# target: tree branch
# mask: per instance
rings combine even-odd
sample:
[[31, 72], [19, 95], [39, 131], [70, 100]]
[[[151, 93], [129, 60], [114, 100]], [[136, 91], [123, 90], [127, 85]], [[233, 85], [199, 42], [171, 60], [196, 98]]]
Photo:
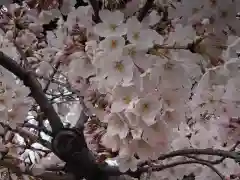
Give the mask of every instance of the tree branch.
[[99, 16], [99, 4], [97, 0], [89, 0], [89, 2], [92, 7], [94, 12], [93, 20], [96, 24], [97, 23], [101, 22], [101, 20]]
[[[222, 157], [216, 160], [212, 161], [203, 159], [190, 155], [185, 155], [185, 157], [197, 160], [204, 161], [213, 165], [219, 164], [223, 162], [226, 158], [227, 157]], [[231, 152], [235, 150], [240, 143], [240, 141], [238, 141], [229, 151]]]
[[148, 12], [151, 8], [153, 4], [154, 0], [146, 0], [146, 1], [145, 5], [141, 8], [137, 18], [139, 18], [137, 19], [141, 22], [147, 14]]
[[84, 129], [84, 125], [87, 121], [89, 117], [85, 114], [84, 110], [82, 109], [78, 120], [75, 126], [75, 128], [80, 129], [78, 130], [83, 130]]
[[240, 160], [240, 155], [237, 155], [239, 154], [235, 152], [231, 152], [218, 149], [213, 149], [209, 148], [207, 149], [186, 149], [173, 151], [167, 154], [161, 155], [162, 156], [158, 157], [158, 160], [162, 160], [173, 157], [179, 156], [192, 155], [190, 154], [199, 155], [210, 155], [219, 156], [227, 158], [230, 158], [236, 160]]
[[[212, 164], [202, 161], [196, 160], [188, 160], [190, 161], [185, 161], [175, 162], [164, 165], [154, 165], [150, 168], [152, 168], [152, 171], [160, 171], [170, 168], [181, 165], [190, 164], [200, 164], [208, 167], [214, 171], [222, 180], [226, 179], [225, 178]], [[144, 167], [146, 168], [142, 168], [137, 171], [144, 172], [148, 172], [148, 167]]]
[[42, 112], [44, 112], [46, 116], [47, 116], [54, 134], [55, 132], [56, 134], [59, 130], [63, 128], [63, 125], [60, 118], [56, 112], [53, 107], [48, 101], [47, 97], [46, 96], [42, 90], [41, 86], [37, 80], [31, 73], [30, 71], [27, 71], [17, 64], [14, 60], [7, 56], [2, 52], [0, 52], [0, 65], [2, 66], [14, 74], [21, 80], [22, 80], [25, 85], [30, 88], [32, 96], [40, 106]]

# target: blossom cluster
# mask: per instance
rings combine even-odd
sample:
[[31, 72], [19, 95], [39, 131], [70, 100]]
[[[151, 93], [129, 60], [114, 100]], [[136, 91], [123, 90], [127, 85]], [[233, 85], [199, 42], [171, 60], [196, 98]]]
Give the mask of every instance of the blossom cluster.
[[[38, 75], [48, 77], [53, 70], [52, 65], [61, 62], [60, 70], [64, 77], [67, 77], [72, 87], [79, 90], [87, 107], [106, 127], [101, 142], [104, 147], [119, 154], [113, 158], [118, 162], [119, 168], [123, 173], [129, 170], [136, 171], [139, 162], [150, 160], [156, 160], [160, 154], [173, 150], [188, 148], [210, 148], [229, 149], [240, 137], [239, 105], [240, 85], [238, 81], [240, 69], [239, 55], [240, 51], [239, 22], [236, 17], [236, 11], [228, 11], [234, 6], [239, 8], [239, 2], [222, 0], [217, 2], [208, 0], [200, 1], [183, 0], [182, 2], [173, 1], [169, 9], [169, 22], [161, 20], [164, 15], [153, 9], [140, 21], [136, 13], [136, 7], [141, 6], [141, 2], [132, 0], [123, 11], [103, 9], [99, 11], [100, 22], [96, 23], [92, 21], [93, 9], [89, 6], [74, 8], [72, 1], [63, 1], [64, 6], [59, 10], [55, 4], [51, 4], [51, 8], [39, 12], [35, 9], [28, 10], [25, 3], [25, 11], [18, 22], [27, 27], [17, 31], [15, 25], [15, 20], [9, 21], [6, 16], [3, 20], [8, 41], [18, 43], [25, 52], [29, 52], [27, 60]], [[175, 167], [168, 170], [151, 174], [153, 179], [160, 176], [167, 179], [175, 179], [194, 172], [196, 179], [217, 179], [213, 171], [192, 164], [190, 168], [182, 167]], [[28, 91], [17, 84], [9, 86], [7, 82], [16, 82], [12, 80], [6, 81], [2, 81], [3, 97], [10, 97], [4, 92], [10, 92], [11, 108], [6, 109], [12, 110], [14, 102], [25, 110], [20, 113], [29, 111], [29, 105], [27, 100]], [[226, 177], [239, 173], [239, 166], [232, 160], [226, 159], [218, 167]], [[59, 17], [56, 29], [44, 32], [42, 25], [51, 22], [55, 17]], [[10, 48], [0, 48], [13, 51], [14, 58], [19, 62], [19, 56], [12, 42]], [[7, 7], [10, 13], [14, 14], [19, 7], [14, 3]], [[167, 1], [159, 0], [155, 2], [157, 6], [168, 5]], [[95, 94], [100, 94], [101, 101], [96, 100]], [[60, 14], [68, 15], [65, 22]], [[230, 31], [234, 25], [235, 33]], [[17, 118], [25, 119], [17, 114]], [[168, 159], [160, 163], [168, 163]], [[224, 29], [228, 26], [228, 32]], [[222, 12], [222, 17], [218, 15]], [[14, 91], [15, 96], [11, 96]], [[174, 7], [174, 11], [170, 9]]]

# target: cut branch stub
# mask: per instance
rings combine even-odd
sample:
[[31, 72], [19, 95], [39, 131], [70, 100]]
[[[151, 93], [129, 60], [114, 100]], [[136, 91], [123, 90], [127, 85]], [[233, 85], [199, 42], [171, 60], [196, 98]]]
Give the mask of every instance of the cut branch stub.
[[96, 163], [95, 158], [92, 153], [88, 148], [82, 131], [78, 131], [77, 129], [70, 129], [66, 128], [61, 131], [53, 138], [52, 143], [52, 148], [54, 153], [64, 161], [67, 163], [66, 167], [69, 172], [73, 173], [76, 177], [77, 178], [85, 178], [88, 180], [92, 180], [96, 179], [103, 180], [101, 179], [107, 180], [108, 175], [103, 172], [100, 168], [98, 164]]

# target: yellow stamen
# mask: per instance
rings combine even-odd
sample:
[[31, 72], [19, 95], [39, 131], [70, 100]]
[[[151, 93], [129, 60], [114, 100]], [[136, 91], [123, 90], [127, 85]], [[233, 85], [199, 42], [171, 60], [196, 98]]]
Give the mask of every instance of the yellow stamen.
[[111, 43], [111, 48], [114, 49], [117, 47], [117, 40], [112, 40]]
[[110, 29], [113, 31], [115, 31], [117, 27], [117, 25], [115, 24], [110, 24]]
[[131, 97], [129, 96], [125, 96], [123, 99], [123, 100], [125, 104], [129, 104], [131, 101]]
[[133, 39], [138, 40], [140, 36], [140, 33], [138, 32], [133, 33], [133, 37], [132, 35]]
[[120, 62], [116, 62], [115, 67], [116, 70], [120, 72], [123, 72], [124, 70], [124, 65]]
[[144, 112], [148, 111], [149, 107], [149, 104], [145, 103], [142, 105], [142, 111]]
[[136, 48], [132, 47], [134, 48], [129, 48], [128, 51], [128, 55], [132, 57], [134, 57], [136, 54]]

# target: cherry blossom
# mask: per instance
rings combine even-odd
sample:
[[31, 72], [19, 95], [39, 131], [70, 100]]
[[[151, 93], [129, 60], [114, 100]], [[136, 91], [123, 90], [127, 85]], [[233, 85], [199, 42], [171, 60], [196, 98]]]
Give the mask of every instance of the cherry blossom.
[[[114, 161], [113, 173], [134, 176], [142, 180], [164, 179], [165, 180], [184, 179], [188, 176], [194, 176], [195, 180], [208, 179], [224, 179], [239, 178], [238, 146], [240, 134], [240, 110], [239, 58], [240, 54], [239, 1], [213, 0], [194, 1], [188, 0], [176, 1], [157, 0], [125, 1], [101, 0], [85, 1], [85, 7], [75, 0], [52, 1], [29, 1], [9, 3], [1, 1], [0, 16], [0, 49], [2, 53], [0, 60], [0, 120], [2, 144], [10, 150], [7, 155], [17, 159], [17, 166], [11, 172], [18, 171], [10, 178], [17, 179], [22, 173], [40, 177], [50, 171], [50, 167], [65, 163], [54, 154], [50, 144], [55, 132], [52, 118], [65, 127], [81, 126], [87, 146], [83, 153], [92, 153], [94, 165], [105, 162], [108, 172], [109, 161]], [[199, 152], [204, 150], [214, 152], [216, 148], [231, 155], [223, 158]], [[32, 143], [42, 143], [49, 148], [38, 150]], [[1, 161], [5, 162], [4, 153], [0, 152]], [[28, 80], [32, 80], [36, 84], [32, 87]], [[171, 156], [172, 151], [181, 154]], [[69, 172], [64, 170], [60, 172], [65, 175]], [[27, 133], [28, 137], [21, 137], [23, 133]], [[198, 154], [187, 153], [192, 150]], [[47, 101], [44, 107], [41, 101]], [[31, 140], [30, 132], [35, 136]], [[82, 178], [88, 179], [84, 174]], [[20, 68], [15, 72], [16, 67]], [[88, 165], [86, 160], [86, 170]], [[6, 66], [10, 63], [11, 67]]]
[[100, 42], [99, 47], [100, 48], [107, 52], [115, 51], [120, 49], [124, 47], [125, 43], [125, 42], [124, 38], [123, 38], [119, 36], [110, 36], [104, 39], [104, 40]]
[[141, 116], [144, 122], [148, 125], [152, 125], [156, 122], [155, 118], [156, 116], [159, 112], [161, 108], [161, 103], [158, 98], [153, 95], [149, 94], [149, 95], [143, 98], [138, 99], [135, 103], [134, 107], [132, 107], [132, 112], [138, 116]]
[[104, 37], [113, 36], [121, 36], [126, 34], [127, 30], [126, 26], [123, 22], [124, 18], [124, 14], [123, 13], [119, 11], [111, 12], [108, 10], [101, 10], [99, 13], [99, 15], [102, 21], [103, 21], [102, 23], [98, 23], [94, 28], [94, 32], [100, 36]]

